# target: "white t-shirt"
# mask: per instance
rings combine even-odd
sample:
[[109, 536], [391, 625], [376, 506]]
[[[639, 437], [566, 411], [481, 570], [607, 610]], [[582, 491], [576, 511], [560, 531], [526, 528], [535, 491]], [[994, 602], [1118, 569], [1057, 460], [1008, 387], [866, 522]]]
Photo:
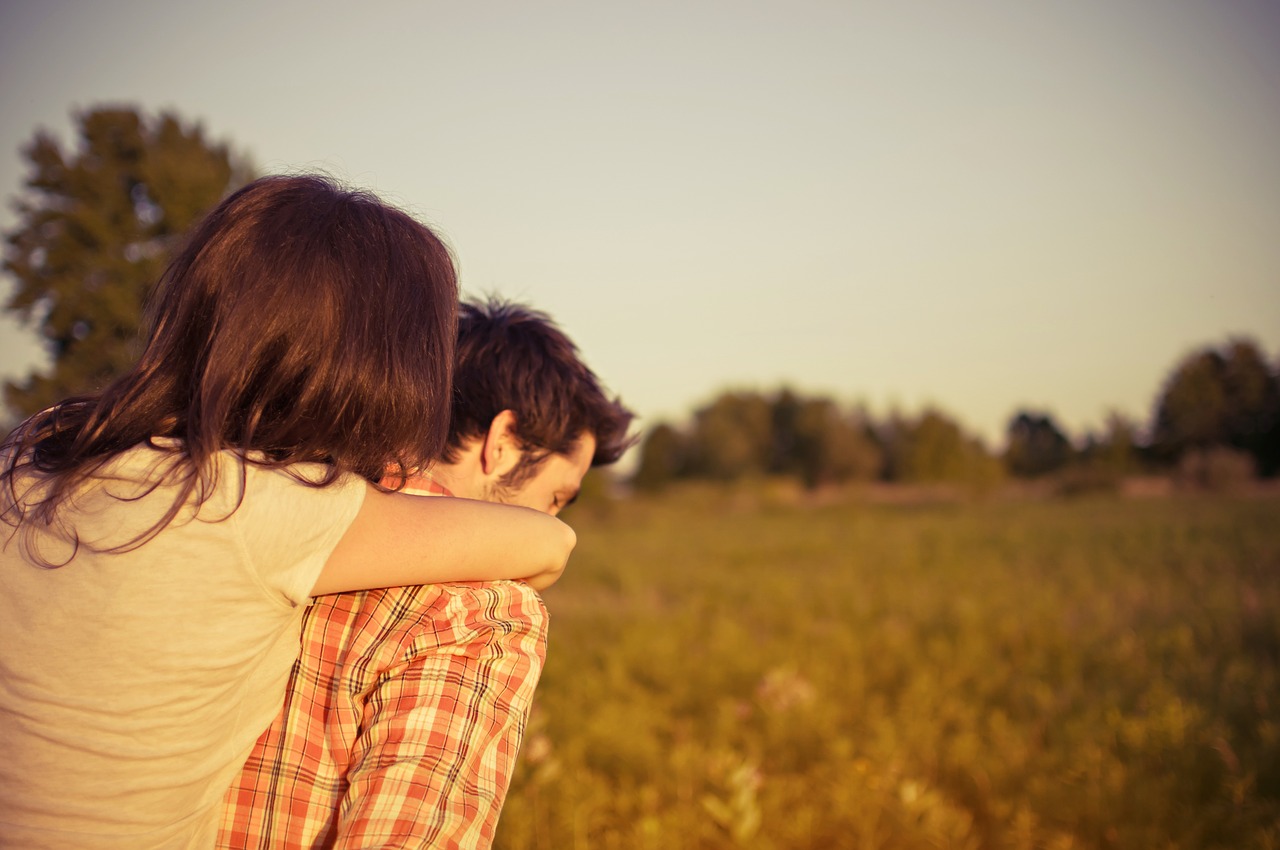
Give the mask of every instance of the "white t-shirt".
[[[79, 491], [63, 516], [87, 546], [59, 569], [42, 568], [25, 549], [21, 533], [9, 537], [0, 550], [0, 847], [151, 848], [212, 847], [221, 798], [257, 738], [279, 711], [291, 665], [298, 652], [301, 614], [320, 570], [360, 508], [367, 486], [352, 475], [326, 488], [309, 487], [287, 473], [245, 465], [244, 496], [238, 508], [242, 465], [228, 452], [219, 457], [218, 486], [198, 514], [190, 507], [152, 539], [129, 553], [105, 554], [96, 549], [127, 541], [156, 521], [173, 502], [174, 488], [163, 480], [166, 452], [139, 446], [114, 460], [103, 477]], [[45, 535], [39, 551], [55, 562], [66, 558], [65, 544]], [[298, 465], [292, 472], [317, 478], [323, 468]], [[136, 498], [155, 480], [163, 482], [149, 494]]]

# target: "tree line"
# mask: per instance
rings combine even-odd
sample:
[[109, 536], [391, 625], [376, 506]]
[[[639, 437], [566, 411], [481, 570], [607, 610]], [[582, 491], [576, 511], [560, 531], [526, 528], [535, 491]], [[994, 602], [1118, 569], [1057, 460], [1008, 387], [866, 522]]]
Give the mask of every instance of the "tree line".
[[[1227, 473], [1275, 475], [1280, 468], [1280, 379], [1262, 351], [1250, 340], [1235, 340], [1197, 351], [1176, 364], [1160, 393], [1152, 421], [1144, 426], [1114, 415], [1101, 431], [1074, 445], [1047, 411], [1020, 410], [1010, 419], [1004, 451], [991, 450], [944, 411], [931, 408], [912, 416], [893, 414], [878, 421], [862, 409], [846, 409], [828, 397], [802, 395], [792, 390], [724, 392], [696, 410], [686, 424], [658, 423], [644, 438], [634, 485], [651, 490], [681, 479], [732, 480], [755, 475], [792, 476], [810, 487], [854, 481], [943, 482], [988, 486], [1007, 476], [1035, 478], [1072, 471], [1105, 479], [1147, 469], [1179, 468], [1200, 478]], [[136, 359], [144, 301], [176, 244], [197, 220], [231, 191], [255, 177], [247, 157], [174, 114], [147, 115], [129, 106], [92, 108], [74, 116], [76, 143], [67, 150], [49, 133], [39, 131], [22, 152], [31, 170], [16, 205], [19, 223], [5, 235], [3, 268], [15, 283], [6, 308], [39, 333], [51, 356], [52, 368], [6, 384], [3, 398], [12, 414], [26, 416], [61, 399], [101, 387]]]
[[1198, 483], [1212, 484], [1215, 477], [1275, 476], [1280, 470], [1280, 374], [1253, 340], [1235, 339], [1219, 346], [1206, 346], [1177, 362], [1159, 392], [1151, 421], [1145, 426], [1114, 413], [1100, 430], [1074, 444], [1048, 411], [1019, 409], [1008, 422], [1003, 450], [991, 450], [953, 417], [934, 407], [910, 417], [895, 413], [879, 421], [862, 408], [846, 409], [827, 396], [802, 396], [786, 386], [773, 392], [726, 391], [696, 410], [684, 425], [662, 422], [647, 431], [633, 483], [639, 489], [654, 490], [681, 479], [733, 480], [758, 475], [794, 476], [808, 487], [859, 481], [991, 485], [1009, 476], [1026, 479], [1068, 475], [1076, 486], [1105, 485], [1129, 474], [1175, 470]]

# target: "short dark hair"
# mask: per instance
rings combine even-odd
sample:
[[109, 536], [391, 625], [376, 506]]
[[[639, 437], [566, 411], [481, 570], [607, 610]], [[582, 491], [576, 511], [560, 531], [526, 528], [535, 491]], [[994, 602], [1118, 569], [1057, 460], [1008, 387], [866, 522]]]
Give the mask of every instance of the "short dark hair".
[[377, 481], [387, 468], [415, 469], [438, 457], [446, 445], [458, 298], [455, 269], [449, 250], [429, 228], [365, 192], [345, 188], [322, 175], [264, 176], [230, 195], [195, 227], [148, 300], [146, 348], [132, 369], [98, 393], [67, 400], [27, 420], [5, 439], [7, 455], [0, 481], [14, 495], [15, 475], [26, 468], [52, 484], [41, 501], [5, 510], [4, 520], [14, 526], [29, 518], [49, 523], [76, 485], [117, 454], [158, 437], [178, 438], [180, 494], [167, 517], [124, 549], [139, 545], [159, 532], [191, 494], [208, 495], [210, 462], [220, 450], [232, 449], [247, 462], [277, 468], [304, 461], [330, 465], [321, 487], [350, 472]]
[[607, 396], [596, 375], [582, 362], [577, 348], [546, 313], [501, 299], [491, 298], [483, 301], [468, 300], [460, 306], [451, 422], [445, 460], [455, 462], [465, 441], [485, 434], [496, 416], [508, 408], [515, 413], [515, 435], [527, 455], [504, 480], [504, 485], [519, 486], [550, 454], [567, 454], [584, 431], [597, 439], [591, 466], [613, 464], [638, 439], [627, 432], [635, 415], [616, 398]]

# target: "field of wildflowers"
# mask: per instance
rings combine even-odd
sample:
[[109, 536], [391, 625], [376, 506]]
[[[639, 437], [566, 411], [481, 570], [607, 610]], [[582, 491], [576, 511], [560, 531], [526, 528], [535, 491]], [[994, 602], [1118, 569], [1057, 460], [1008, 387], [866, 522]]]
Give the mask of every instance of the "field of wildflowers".
[[883, 505], [852, 497], [806, 504], [760, 487], [730, 491], [707, 488], [574, 509], [580, 543], [567, 576], [546, 594], [553, 623], [549, 658], [496, 845], [503, 850], [736, 848], [1066, 850], [1070, 848], [1280, 848], [1280, 498], [1186, 497], [1140, 500], [1103, 496], [1063, 501], [945, 501]]

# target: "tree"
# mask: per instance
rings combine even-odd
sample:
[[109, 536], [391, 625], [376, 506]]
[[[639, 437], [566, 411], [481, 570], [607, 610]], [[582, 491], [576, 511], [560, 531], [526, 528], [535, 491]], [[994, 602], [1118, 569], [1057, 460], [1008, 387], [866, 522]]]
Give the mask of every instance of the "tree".
[[39, 332], [52, 356], [52, 372], [5, 385], [5, 401], [21, 414], [30, 414], [68, 396], [99, 389], [130, 366], [136, 360], [143, 302], [150, 288], [160, 277], [176, 241], [208, 210], [233, 189], [252, 177], [247, 163], [225, 145], [209, 143], [199, 125], [186, 125], [171, 112], [150, 118], [131, 108], [96, 108], [77, 115], [78, 149], [64, 153], [55, 137], [41, 130], [23, 152], [32, 170], [16, 206], [21, 223], [7, 234], [3, 267], [16, 281], [7, 307]]
[[1153, 430], [1154, 442], [1164, 454], [1174, 457], [1189, 449], [1226, 443], [1226, 394], [1223, 382], [1224, 362], [1219, 352], [1209, 349], [1191, 355], [1178, 366], [1166, 386], [1158, 403]]
[[1072, 452], [1070, 443], [1048, 413], [1021, 411], [1011, 419], [1007, 429], [1007, 447], [1005, 453], [1005, 461], [1010, 473], [1022, 477], [1037, 477], [1060, 469], [1070, 460]]
[[1178, 365], [1167, 382], [1157, 403], [1153, 429], [1153, 442], [1159, 454], [1167, 460], [1174, 460], [1191, 450], [1205, 450], [1211, 447], [1228, 447], [1247, 452], [1255, 458], [1264, 472], [1274, 474], [1277, 457], [1276, 441], [1280, 422], [1280, 383], [1255, 344], [1246, 340], [1234, 340], [1222, 349], [1208, 348], [1192, 353]]
[[1226, 428], [1230, 445], [1253, 456], [1258, 468], [1266, 474], [1275, 474], [1280, 448], [1280, 375], [1270, 370], [1263, 354], [1255, 344], [1246, 340], [1234, 340], [1228, 346], [1224, 359], [1224, 382], [1226, 398]]
[[796, 455], [798, 438], [797, 425], [801, 410], [805, 403], [790, 387], [784, 386], [772, 396], [770, 403], [771, 413], [772, 447], [769, 467], [771, 472], [787, 475], [799, 475], [801, 471]]
[[1000, 463], [988, 453], [980, 440], [967, 436], [959, 424], [938, 410], [928, 408], [915, 420], [895, 416], [886, 426], [887, 459], [887, 477], [893, 481], [912, 483], [948, 482], [969, 484], [979, 488], [989, 487], [1001, 479]]
[[1108, 415], [1105, 432], [1100, 436], [1092, 435], [1088, 436], [1086, 449], [1083, 453], [1083, 459], [1086, 465], [1110, 476], [1119, 477], [1133, 473], [1139, 468], [1139, 450], [1138, 429], [1132, 421], [1120, 413], [1113, 411]]
[[870, 480], [878, 475], [882, 465], [881, 450], [861, 422], [843, 414], [833, 401], [823, 398], [801, 401], [795, 417], [795, 437], [793, 447], [794, 464], [803, 483], [810, 488], [826, 483], [837, 483], [852, 480]]
[[640, 463], [632, 482], [638, 489], [657, 490], [676, 478], [697, 478], [729, 481], [752, 475], [770, 474], [797, 477], [808, 487], [876, 477], [883, 467], [883, 451], [864, 414], [846, 415], [831, 398], [803, 398], [786, 387], [767, 396], [754, 392], [724, 392], [696, 411], [687, 431], [662, 422], [650, 430], [642, 446]]
[[684, 473], [687, 461], [688, 439], [670, 424], [663, 422], [648, 431], [641, 448], [639, 466], [631, 482], [637, 489], [653, 491], [659, 490]]
[[756, 392], [726, 392], [695, 413], [689, 460], [690, 472], [697, 476], [729, 481], [753, 473], [758, 474], [768, 471], [773, 453], [773, 427], [771, 406], [767, 400]]

